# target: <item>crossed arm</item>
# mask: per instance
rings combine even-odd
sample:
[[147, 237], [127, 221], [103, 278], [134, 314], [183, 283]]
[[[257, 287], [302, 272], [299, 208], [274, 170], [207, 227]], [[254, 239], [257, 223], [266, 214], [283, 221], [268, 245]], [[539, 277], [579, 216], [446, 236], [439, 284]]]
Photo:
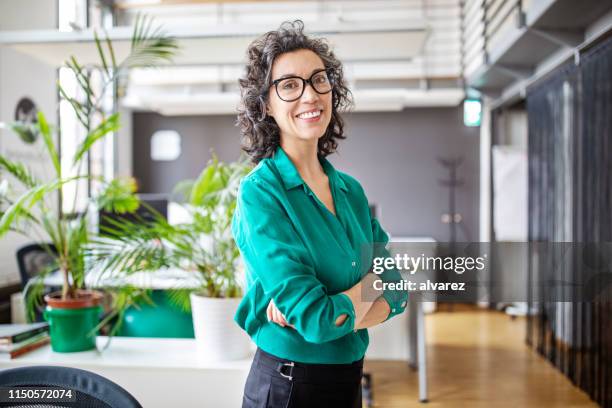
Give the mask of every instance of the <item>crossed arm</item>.
[[[348, 296], [352, 303], [355, 311], [355, 330], [371, 327], [381, 323], [385, 321], [389, 315], [390, 309], [388, 302], [374, 291], [373, 286], [374, 281], [379, 280], [378, 276], [372, 273], [368, 273], [360, 282], [342, 293]], [[289, 327], [294, 328], [286, 320], [284, 315], [280, 312], [272, 300], [269, 303], [266, 311], [268, 320], [278, 324], [284, 327]], [[342, 325], [348, 316], [344, 314], [338, 317], [335, 322], [336, 326]]]

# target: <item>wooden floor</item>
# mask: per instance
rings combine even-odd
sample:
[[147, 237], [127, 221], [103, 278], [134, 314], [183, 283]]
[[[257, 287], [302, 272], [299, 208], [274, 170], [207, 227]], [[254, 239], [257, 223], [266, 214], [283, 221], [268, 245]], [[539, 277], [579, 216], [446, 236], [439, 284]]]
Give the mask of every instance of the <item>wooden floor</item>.
[[416, 407], [428, 408], [447, 407], [495, 408], [538, 407], [597, 407], [586, 395], [524, 343], [526, 324], [524, 318], [511, 319], [503, 313], [458, 305], [450, 312], [443, 306], [442, 310], [426, 316], [429, 399], [428, 403], [423, 404], [418, 401], [418, 390], [417, 373], [408, 368], [406, 362], [367, 360], [365, 370], [373, 375], [374, 406], [383, 408]]

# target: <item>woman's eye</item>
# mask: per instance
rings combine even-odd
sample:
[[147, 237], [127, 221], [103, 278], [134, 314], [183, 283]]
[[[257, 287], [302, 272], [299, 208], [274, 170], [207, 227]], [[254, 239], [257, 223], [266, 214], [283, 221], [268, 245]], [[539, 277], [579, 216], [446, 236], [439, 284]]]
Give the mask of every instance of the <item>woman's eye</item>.
[[314, 78], [315, 83], [319, 84], [323, 84], [327, 83], [328, 80], [326, 75], [321, 75]]
[[298, 86], [297, 81], [291, 80], [289, 81], [284, 81], [282, 84], [282, 88], [286, 90], [289, 90], [294, 89]]

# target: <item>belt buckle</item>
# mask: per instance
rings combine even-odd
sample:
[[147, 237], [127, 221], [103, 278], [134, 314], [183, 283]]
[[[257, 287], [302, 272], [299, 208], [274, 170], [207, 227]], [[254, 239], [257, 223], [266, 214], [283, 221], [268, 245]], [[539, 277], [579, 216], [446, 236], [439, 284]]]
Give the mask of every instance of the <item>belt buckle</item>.
[[[292, 381], [293, 377], [292, 374], [292, 370], [295, 365], [296, 364], [292, 361], [288, 363], [283, 363], [279, 366], [278, 370], [279, 374], [290, 381]], [[285, 374], [283, 371], [284, 366], [285, 367], [290, 367], [289, 374]]]

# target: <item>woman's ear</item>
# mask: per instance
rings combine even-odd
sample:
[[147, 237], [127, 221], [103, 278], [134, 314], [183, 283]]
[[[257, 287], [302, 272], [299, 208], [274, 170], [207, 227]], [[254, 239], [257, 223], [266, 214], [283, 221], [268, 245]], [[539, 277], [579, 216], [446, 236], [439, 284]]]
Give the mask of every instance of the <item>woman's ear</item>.
[[262, 120], [267, 116], [271, 116], [271, 112], [272, 113], [268, 103], [266, 103], [266, 101], [264, 97], [260, 96], [259, 98], [260, 108], [263, 115]]

